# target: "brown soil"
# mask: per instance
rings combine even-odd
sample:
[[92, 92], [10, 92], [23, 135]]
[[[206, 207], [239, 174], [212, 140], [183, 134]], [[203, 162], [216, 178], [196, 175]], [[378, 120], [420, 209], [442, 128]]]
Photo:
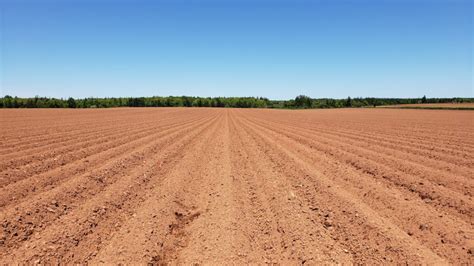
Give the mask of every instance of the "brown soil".
[[350, 109], [293, 111], [283, 110], [179, 108], [139, 109], [96, 110], [0, 110], [0, 263], [153, 263], [201, 264], [286, 263], [443, 264], [474, 264], [474, 112], [468, 111], [379, 109]]

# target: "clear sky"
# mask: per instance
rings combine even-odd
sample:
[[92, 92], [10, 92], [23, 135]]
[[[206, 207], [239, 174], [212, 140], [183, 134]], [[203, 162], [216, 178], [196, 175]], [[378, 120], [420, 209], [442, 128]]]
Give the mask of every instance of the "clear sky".
[[456, 96], [473, 97], [473, 3], [468, 0], [337, 0], [329, 1], [275, 0], [168, 1], [54, 0], [0, 0], [0, 64], [1, 95], [65, 97], [148, 96], [156, 95], [225, 96], [263, 96], [273, 99], [290, 99], [301, 93], [313, 97], [422, 97], [451, 97]]

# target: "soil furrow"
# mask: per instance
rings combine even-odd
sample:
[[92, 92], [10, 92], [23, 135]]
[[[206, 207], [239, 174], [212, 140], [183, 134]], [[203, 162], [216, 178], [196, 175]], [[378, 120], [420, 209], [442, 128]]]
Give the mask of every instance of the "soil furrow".
[[[0, 221], [2, 222], [4, 239], [3, 248], [12, 247], [29, 239], [33, 233], [43, 230], [50, 224], [61, 216], [73, 211], [76, 206], [80, 206], [80, 202], [86, 200], [90, 197], [98, 194], [104, 189], [119, 180], [119, 176], [131, 177], [126, 175], [131, 173], [133, 169], [141, 166], [146, 158], [145, 154], [151, 154], [159, 150], [163, 146], [161, 153], [166, 153], [173, 152], [173, 148], [179, 147], [184, 142], [192, 140], [192, 137], [208, 127], [211, 123], [215, 122], [215, 118], [210, 121], [192, 130], [193, 135], [187, 134], [179, 142], [172, 138], [167, 141], [168, 145], [165, 145], [160, 142], [137, 151], [131, 152], [107, 165], [89, 173], [79, 176], [51, 190], [46, 194], [43, 193], [29, 199], [11, 208], [2, 210], [0, 217]], [[152, 162], [159, 165], [165, 163], [164, 162]], [[57, 204], [50, 206], [54, 200]], [[61, 204], [57, 203], [61, 200]]]
[[320, 110], [289, 110], [210, 108], [100, 108], [94, 109], [0, 109], [0, 159], [0, 264], [148, 264], [152, 265], [209, 264], [377, 264], [442, 264], [471, 265], [474, 257], [474, 204], [472, 191], [474, 187], [474, 112], [359, 108]]
[[[128, 123], [122, 126], [134, 125], [138, 125], [140, 122], [133, 119], [138, 114], [132, 113], [119, 118], [116, 117], [109, 119], [105, 116], [99, 119], [94, 119], [91, 116], [91, 122], [84, 123], [78, 122], [71, 122], [70, 124], [60, 123], [56, 126], [51, 126], [45, 129], [45, 127], [40, 124], [51, 123], [51, 121], [40, 121], [38, 128], [44, 130], [44, 132], [34, 134], [26, 132], [35, 132], [39, 131], [30, 124], [27, 128], [23, 129], [14, 128], [13, 137], [21, 140], [17, 142], [10, 141], [7, 143], [3, 143], [0, 147], [0, 154], [4, 154], [9, 151], [8, 149], [19, 150], [29, 146], [39, 147], [53, 143], [58, 143], [58, 139], [74, 138], [75, 137], [88, 135], [89, 133], [96, 134], [101, 131], [111, 129], [117, 129], [117, 124], [122, 125], [121, 121], [128, 121]], [[174, 112], [163, 112], [163, 119], [168, 119]], [[19, 130], [26, 133], [18, 134]], [[5, 132], [4, 137], [9, 137]], [[23, 121], [22, 123], [27, 123], [27, 121]], [[178, 113], [175, 117], [179, 117]]]
[[[216, 151], [217, 147], [211, 144], [218, 138], [217, 133], [222, 125], [217, 122], [214, 127], [208, 131], [208, 134], [200, 134], [194, 143], [171, 170], [167, 173], [160, 177], [160, 184], [154, 187], [151, 196], [136, 209], [132, 218], [126, 220], [91, 261], [93, 264], [106, 262], [121, 263], [167, 263], [176, 260], [181, 249], [188, 245], [190, 232], [188, 230], [190, 224], [201, 218], [208, 211], [202, 201], [198, 201], [199, 195], [207, 192], [196, 189], [203, 183], [208, 165], [200, 163], [200, 159], [207, 161], [216, 160]], [[132, 239], [135, 243], [131, 245], [120, 244]], [[223, 122], [223, 116], [218, 121]]]
[[[444, 211], [436, 210], [427, 206], [425, 201], [419, 199], [407, 197], [405, 193], [400, 193], [397, 188], [389, 185], [383, 186], [374, 182], [372, 176], [363, 172], [359, 173], [353, 170], [350, 165], [342, 163], [336, 164], [330, 156], [320, 156], [316, 155], [315, 150], [303, 145], [294, 145], [292, 140], [287, 140], [271, 134], [272, 139], [282, 145], [287, 146], [297, 153], [300, 159], [304, 160], [308, 165], [317, 165], [322, 175], [327, 176], [336, 184], [342, 186], [346, 191], [350, 191], [354, 197], [358, 197], [364, 202], [379, 213], [392, 220], [408, 234], [419, 239], [421, 243], [425, 243], [440, 254], [454, 261], [458, 260], [461, 261], [467, 260], [469, 244], [466, 239], [474, 234], [471, 224], [445, 214]], [[450, 228], [457, 228], [456, 232], [450, 232]], [[345, 176], [357, 177], [349, 179]], [[464, 254], [456, 258], [459, 254]]]
[[[84, 158], [78, 163], [60, 166], [39, 174], [28, 175], [24, 171], [14, 177], [16, 178], [10, 178], [10, 183], [6, 186], [0, 188], [4, 193], [0, 195], [0, 206], [3, 206], [1, 199], [5, 198], [9, 193], [21, 191], [24, 193], [35, 193], [39, 189], [47, 187], [55, 186], [57, 181], [64, 180], [68, 176], [80, 174], [87, 172], [92, 167], [99, 167], [100, 165], [109, 161], [115, 157], [121, 155], [121, 152], [128, 151], [135, 148], [135, 149], [147, 144], [151, 139], [175, 132], [180, 132], [185, 134], [185, 130], [180, 130], [186, 126], [199, 123], [201, 121], [199, 120], [187, 123], [183, 123], [182, 125], [167, 129], [161, 132], [159, 131], [149, 135], [139, 136], [138, 138], [131, 136], [122, 143], [117, 143], [117, 145], [107, 150], [102, 151]], [[32, 187], [30, 186], [33, 179], [36, 186]], [[8, 200], [15, 200], [13, 197]]]
[[294, 152], [285, 148], [278, 143], [254, 129], [252, 124], [242, 123], [252, 133], [256, 140], [266, 146], [266, 154], [274, 160], [276, 164], [291, 161], [295, 167], [280, 169], [292, 178], [296, 178], [300, 185], [301, 193], [295, 192], [298, 197], [308, 196], [308, 201], [315, 206], [320, 214], [320, 222], [326, 226], [336, 240], [347, 241], [352, 254], [358, 254], [354, 258], [356, 263], [382, 263], [388, 261], [415, 261], [427, 263], [446, 263], [443, 259], [417, 241], [411, 238], [403, 231], [388, 219], [381, 216], [362, 201], [337, 185], [333, 181], [316, 170], [312, 165], [305, 162]]
[[[454, 182], [446, 183], [447, 177], [440, 174], [425, 167], [420, 170], [415, 169], [408, 161], [408, 166], [403, 167], [404, 162], [397, 161], [394, 163], [390, 161], [390, 157], [386, 156], [380, 158], [375, 156], [366, 155], [361, 149], [357, 150], [357, 147], [351, 149], [350, 145], [336, 144], [329, 142], [321, 141], [321, 136], [316, 141], [311, 138], [304, 137], [299, 133], [295, 134], [289, 133], [289, 130], [279, 130], [275, 127], [265, 129], [281, 134], [290, 139], [294, 139], [296, 143], [301, 143], [312, 148], [317, 151], [321, 151], [328, 155], [332, 156], [341, 163], [350, 165], [357, 170], [362, 171], [380, 179], [382, 178], [390, 181], [404, 189], [417, 194], [423, 200], [428, 203], [450, 208], [452, 213], [469, 221], [473, 208], [471, 192], [472, 180], [463, 178], [460, 184], [458, 179]], [[261, 126], [261, 124], [254, 123], [257, 126]]]
[[[339, 136], [345, 139], [352, 139], [362, 144], [370, 143], [387, 148], [385, 152], [389, 155], [391, 150], [403, 151], [417, 155], [422, 155], [426, 160], [426, 157], [435, 159], [433, 161], [438, 162], [443, 161], [447, 163], [456, 165], [459, 167], [469, 166], [465, 168], [471, 169], [474, 157], [471, 156], [469, 152], [464, 152], [459, 150], [459, 147], [457, 147], [451, 152], [445, 149], [440, 149], [432, 144], [428, 145], [421, 144], [419, 139], [410, 141], [405, 137], [399, 139], [397, 136], [391, 135], [387, 135], [383, 138], [380, 137], [381, 134], [368, 134], [366, 129], [352, 130], [341, 130], [336, 128], [332, 128], [313, 126], [302, 123], [298, 123], [290, 121], [274, 121], [274, 119], [268, 119], [264, 120], [257, 118], [261, 121], [274, 123], [278, 125], [283, 125], [286, 127], [290, 127], [296, 130], [303, 131], [320, 136], [322, 133], [326, 136]], [[397, 130], [399, 133], [401, 130]]]
[[[66, 146], [70, 143], [76, 143], [78, 136], [83, 140], [88, 140], [90, 136], [94, 137], [98, 135], [104, 136], [110, 132], [115, 133], [119, 131], [122, 131], [130, 130], [130, 128], [144, 129], [144, 125], [150, 124], [151, 121], [147, 120], [140, 122], [130, 119], [132, 123], [120, 123], [120, 121], [114, 120], [97, 122], [97, 124], [91, 125], [75, 125], [68, 130], [54, 134], [49, 133], [44, 136], [43, 140], [31, 139], [23, 139], [21, 143], [11, 144], [11, 149], [0, 149], [0, 153], [5, 155], [0, 156], [0, 158], [12, 158], [21, 156], [23, 154], [30, 154], [38, 151], [42, 151], [42, 148], [46, 147], [50, 148], [58, 146], [59, 147]], [[179, 115], [177, 116], [164, 117], [161, 119], [156, 119], [155, 123], [163, 123], [180, 117]], [[74, 130], [73, 127], [79, 127], [79, 130]], [[117, 129], [117, 124], [120, 125], [120, 130]], [[57, 130], [53, 131], [57, 133]]]
[[[65, 144], [61, 145], [59, 149], [55, 149], [55, 147], [48, 146], [48, 152], [39, 154], [35, 153], [25, 152], [27, 155], [20, 158], [13, 158], [0, 165], [0, 177], [6, 173], [16, 176], [25, 175], [38, 174], [44, 171], [53, 169], [84, 158], [92, 154], [104, 151], [111, 147], [118, 146], [127, 139], [138, 138], [141, 136], [146, 136], [155, 131], [174, 127], [187, 121], [191, 121], [195, 118], [189, 118], [186, 120], [176, 120], [171, 123], [163, 124], [153, 124], [147, 127], [143, 127], [136, 130], [120, 131], [106, 136], [100, 135], [93, 136], [91, 141], [81, 141], [76, 140], [72, 145], [66, 146]], [[8, 170], [13, 168], [13, 170]]]
[[[375, 123], [380, 121], [375, 120], [373, 124], [366, 123], [358, 123], [354, 124], [351, 119], [360, 119], [360, 117], [354, 117], [353, 114], [341, 113], [342, 118], [338, 118], [345, 123], [335, 125], [330, 121], [326, 121], [330, 116], [315, 120], [317, 121], [308, 120], [304, 113], [298, 113], [287, 118], [283, 115], [275, 119], [270, 116], [265, 119], [269, 121], [280, 122], [286, 124], [293, 124], [299, 127], [310, 127], [314, 129], [321, 130], [330, 133], [340, 134], [341, 133], [346, 134], [383, 140], [390, 139], [392, 143], [399, 145], [405, 145], [408, 147], [418, 146], [426, 150], [437, 152], [440, 154], [455, 153], [452, 155], [464, 155], [474, 151], [474, 147], [466, 146], [466, 141], [472, 136], [472, 132], [467, 133], [462, 136], [458, 136], [449, 130], [451, 136], [457, 136], [458, 140], [446, 139], [446, 137], [442, 138], [431, 139], [426, 133], [431, 133], [432, 129], [425, 132], [419, 137], [416, 132], [416, 127], [412, 126], [406, 127], [399, 121], [384, 123]], [[251, 114], [255, 117], [261, 117], [261, 114]], [[438, 143], [443, 145], [433, 145], [433, 143]], [[392, 116], [386, 119], [393, 119]], [[469, 126], [474, 129], [472, 124]], [[385, 127], [386, 123], [389, 127]]]

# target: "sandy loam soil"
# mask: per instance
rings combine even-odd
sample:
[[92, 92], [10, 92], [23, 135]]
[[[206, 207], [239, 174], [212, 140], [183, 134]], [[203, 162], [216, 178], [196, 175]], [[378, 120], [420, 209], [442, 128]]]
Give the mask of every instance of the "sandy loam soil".
[[474, 113], [469, 111], [378, 109], [349, 109], [300, 111], [253, 109], [159, 108], [92, 110], [0, 110], [0, 263], [80, 263], [103, 264], [117, 263], [230, 264], [252, 263], [305, 264], [361, 263], [368, 264], [474, 264]]

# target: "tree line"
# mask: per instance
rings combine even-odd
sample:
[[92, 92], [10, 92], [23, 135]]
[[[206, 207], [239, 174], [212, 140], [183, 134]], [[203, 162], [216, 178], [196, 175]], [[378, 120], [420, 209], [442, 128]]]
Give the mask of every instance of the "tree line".
[[26, 98], [14, 97], [8, 95], [0, 99], [0, 108], [99, 108], [122, 107], [223, 107], [246, 108], [266, 108], [271, 101], [266, 98], [260, 97], [201, 97], [179, 96], [157, 97], [159, 96], [147, 97], [132, 97], [110, 98], [89, 98], [75, 99], [73, 98], [63, 99], [43, 97]]
[[321, 98], [312, 98], [304, 95], [300, 95], [290, 100], [272, 100], [262, 97], [203, 97], [175, 96], [161, 97], [157, 96], [149, 97], [131, 97], [109, 98], [88, 98], [76, 99], [72, 98], [64, 99], [41, 97], [37, 96], [33, 98], [23, 98], [6, 95], [0, 99], [0, 108], [99, 108], [122, 107], [221, 107], [244, 108], [271, 108], [294, 109], [327, 108], [362, 107], [372, 107], [386, 105], [423, 103], [453, 103], [474, 102], [474, 98], [427, 98], [424, 96], [421, 98], [375, 98], [371, 97], [361, 98], [362, 97], [354, 98], [349, 97], [343, 99]]
[[304, 95], [299, 95], [293, 100], [281, 101], [279, 105], [282, 108], [331, 108], [358, 107], [372, 107], [388, 105], [408, 104], [427, 103], [469, 103], [474, 102], [474, 98], [463, 98], [459, 97], [449, 98], [428, 98], [424, 96], [420, 98], [384, 98], [366, 97], [364, 98], [360, 97], [354, 98], [348, 97], [344, 99], [320, 98], [315, 99]]

